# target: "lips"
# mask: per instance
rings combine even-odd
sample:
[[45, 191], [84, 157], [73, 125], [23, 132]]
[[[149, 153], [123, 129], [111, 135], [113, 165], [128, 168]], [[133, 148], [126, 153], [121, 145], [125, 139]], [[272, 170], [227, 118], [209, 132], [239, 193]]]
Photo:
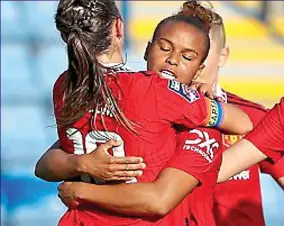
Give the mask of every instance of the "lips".
[[175, 74], [171, 71], [166, 69], [162, 69], [161, 71], [160, 69], [160, 73], [161, 77], [169, 80], [173, 80], [177, 78], [176, 77]]

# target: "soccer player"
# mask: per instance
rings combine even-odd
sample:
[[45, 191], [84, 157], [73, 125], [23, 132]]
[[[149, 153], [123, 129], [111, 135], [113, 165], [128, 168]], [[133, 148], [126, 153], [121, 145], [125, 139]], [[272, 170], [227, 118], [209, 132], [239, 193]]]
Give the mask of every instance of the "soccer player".
[[[142, 216], [151, 216], [158, 217], [166, 215], [171, 210], [194, 188], [201, 183], [202, 187], [195, 190], [191, 196], [190, 203], [191, 213], [195, 213], [196, 209], [203, 208], [203, 216], [195, 215], [193, 219], [188, 214], [187, 199], [166, 217], [156, 222], [158, 224], [179, 225], [184, 224], [188, 221], [195, 221], [200, 225], [214, 225], [214, 219], [212, 213], [213, 204], [212, 194], [221, 160], [220, 156], [221, 140], [220, 131], [200, 128], [195, 130], [182, 132], [179, 136], [177, 152], [172, 160], [166, 166], [157, 179], [153, 184], [149, 183], [145, 184], [139, 183], [131, 185], [103, 186], [94, 187], [90, 184], [80, 183], [74, 183], [73, 187], [82, 185], [86, 190], [82, 191], [86, 198], [81, 197], [81, 199], [93, 201], [94, 196], [91, 194], [102, 194], [98, 196], [105, 208], [126, 214]], [[187, 18], [188, 24], [191, 28], [190, 19], [192, 14], [196, 16], [201, 10], [201, 16], [206, 18], [206, 11], [201, 7], [192, 3], [189, 3], [184, 6], [185, 10], [181, 11], [179, 15], [167, 18], [159, 24], [153, 36], [153, 42], [149, 44], [146, 53], [146, 57], [148, 61], [148, 68], [157, 72], [161, 64], [165, 62], [164, 56], [168, 54], [176, 54], [177, 56], [167, 60], [168, 67], [178, 72], [178, 79], [188, 83], [192, 80], [188, 76], [188, 70], [183, 63], [193, 57], [189, 52], [194, 51], [194, 47], [189, 45], [195, 38], [193, 30], [178, 20], [178, 18]], [[61, 224], [68, 224], [69, 220], [68, 214], [61, 222]], [[174, 73], [168, 70], [165, 76], [173, 76]], [[95, 189], [103, 189], [105, 196]], [[131, 198], [123, 198], [131, 191]], [[148, 173], [149, 162], [147, 162], [147, 167], [144, 174]], [[156, 159], [155, 164], [161, 164], [161, 160]], [[110, 204], [109, 201], [113, 201], [118, 204]], [[139, 224], [143, 225], [147, 223], [143, 221]], [[182, 214], [184, 210], [187, 217]], [[83, 190], [78, 187], [77, 191]], [[134, 202], [137, 206], [132, 206]], [[125, 206], [128, 202], [129, 206]], [[112, 191], [116, 193], [109, 193]], [[142, 182], [148, 182], [140, 180]]]
[[[190, 127], [202, 126], [207, 121], [211, 124], [226, 128], [226, 123], [231, 124], [232, 120], [226, 114], [222, 121], [219, 113], [223, 112], [215, 101], [211, 101], [213, 117], [206, 118], [208, 116], [206, 101], [201, 95], [175, 80], [160, 79], [157, 75], [149, 72], [143, 73], [122, 73], [112, 76], [114, 72], [107, 68], [102, 68], [99, 61], [108, 56], [113, 56], [117, 50], [122, 50], [122, 41], [120, 20], [114, 13], [113, 5], [107, 5], [110, 1], [75, 1], [60, 1], [56, 17], [57, 27], [60, 31], [63, 38], [67, 43], [69, 62], [69, 70], [60, 77], [55, 85], [54, 91], [55, 113], [57, 118], [60, 144], [68, 151], [80, 154], [91, 151], [96, 148], [97, 143], [104, 142], [111, 138], [124, 139], [127, 150], [135, 150], [142, 155], [147, 162], [147, 173], [140, 177], [140, 181], [151, 181], [156, 177], [164, 163], [168, 160], [174, 147], [175, 141], [174, 135], [175, 131], [172, 127], [172, 123], [180, 123]], [[182, 42], [188, 44], [188, 48], [180, 50], [164, 48], [160, 42], [150, 48], [158, 50], [160, 62], [157, 60], [155, 70], [163, 77], [174, 77], [183, 82], [190, 82], [193, 76], [203, 67], [199, 64], [205, 59], [209, 49], [208, 23], [203, 24], [198, 18], [179, 15], [163, 21], [160, 30], [176, 23], [185, 30], [181, 33]], [[90, 218], [93, 225], [101, 225], [137, 222], [142, 224], [139, 219], [126, 219], [111, 215], [99, 209], [89, 209], [87, 204], [84, 212], [79, 209], [70, 210], [60, 223], [68, 225], [76, 224], [76, 218], [83, 224], [90, 225]], [[234, 110], [240, 119], [249, 124], [244, 114], [231, 107], [225, 106], [225, 112]], [[114, 155], [124, 155], [124, 149], [121, 144], [117, 149], [113, 150]], [[102, 43], [98, 39], [103, 31], [107, 41]], [[150, 154], [146, 153], [147, 144], [156, 150]], [[185, 31], [191, 32], [193, 36], [185, 40]], [[151, 109], [151, 113], [142, 105], [146, 103]], [[202, 106], [205, 106], [206, 110], [202, 112]], [[105, 23], [107, 18], [112, 23]], [[107, 39], [113, 35], [113, 39]], [[208, 154], [212, 156], [210, 149]], [[234, 126], [239, 126], [237, 122]]]
[[[216, 212], [217, 216], [217, 225], [264, 225], [264, 220], [263, 220], [260, 196], [260, 187], [259, 180], [258, 167], [257, 165], [248, 169], [250, 178], [244, 181], [238, 181], [238, 175], [235, 176], [236, 180], [228, 182], [216, 189], [217, 207]], [[206, 68], [202, 71], [204, 81], [208, 83], [208, 80], [213, 81], [215, 90], [218, 90], [217, 94], [222, 97], [228, 99], [228, 101], [238, 105], [246, 111], [247, 111], [255, 124], [257, 124], [259, 120], [265, 113], [265, 109], [259, 105], [250, 102], [231, 94], [223, 92], [217, 85], [217, 81], [218, 67], [222, 64], [224, 64], [228, 54], [228, 50], [225, 48], [225, 39], [224, 26], [221, 18], [216, 13], [210, 36], [212, 42], [210, 51], [206, 63]], [[130, 212], [124, 207], [118, 206], [122, 212], [132, 214], [134, 212], [141, 215], [147, 213], [145, 209], [143, 214], [140, 201], [136, 201], [132, 197], [127, 196], [131, 190], [124, 191], [127, 195], [122, 196], [126, 199], [131, 199], [132, 202], [128, 202], [128, 208], [132, 208]], [[64, 198], [72, 200], [76, 197], [76, 189], [80, 190], [80, 185], [69, 184], [65, 184], [63, 189], [72, 190], [70, 193], [74, 192], [72, 198], [68, 197], [69, 194], [64, 193], [65, 197]], [[146, 191], [147, 186], [145, 184], [144, 189], [144, 193], [137, 192], [139, 185], [136, 189], [136, 195], [143, 196], [145, 207], [149, 196]], [[225, 145], [231, 145], [232, 140], [241, 136], [224, 135]], [[253, 209], [252, 205], [235, 207], [235, 203], [242, 202], [246, 201], [257, 204]], [[227, 216], [226, 215], [233, 210], [240, 215], [236, 219], [230, 214], [230, 218], [226, 217], [222, 218], [221, 215]], [[78, 196], [85, 197], [89, 195], [83, 193], [88, 190], [82, 189]], [[111, 202], [111, 197], [109, 197], [109, 193], [106, 193], [105, 203]], [[167, 205], [166, 200], [163, 206], [159, 207], [160, 211], [165, 210]], [[195, 165], [191, 162], [187, 162], [193, 169]], [[190, 196], [190, 200], [192, 201], [194, 196]], [[185, 157], [185, 160], [189, 161], [190, 159]], [[154, 194], [155, 190], [149, 190]], [[247, 191], [247, 193], [243, 193], [243, 189]], [[191, 139], [188, 136], [187, 142]], [[133, 206], [134, 202], [138, 206]], [[213, 225], [208, 223], [203, 225]], [[213, 71], [213, 74], [207, 71]], [[174, 189], [172, 193], [177, 192]], [[82, 185], [83, 189], [86, 185]], [[247, 217], [243, 216], [247, 213]], [[204, 195], [201, 191], [201, 196]], [[153, 201], [155, 196], [153, 196], [152, 196]], [[230, 196], [228, 200], [225, 199]], [[122, 205], [123, 201], [119, 204]], [[282, 166], [279, 163], [278, 166]], [[171, 199], [172, 197], [167, 198]]]
[[[215, 191], [215, 206], [214, 213], [217, 226], [236, 226], [240, 225], [245, 226], [256, 225], [261, 226], [265, 225], [262, 206], [260, 180], [259, 175], [259, 171], [271, 174], [276, 179], [281, 183], [281, 178], [284, 177], [284, 164], [280, 162], [273, 164], [267, 161], [263, 161], [257, 165], [252, 166], [236, 175], [232, 176], [229, 181], [217, 185]], [[224, 66], [229, 55], [229, 50], [226, 46], [226, 35], [223, 21], [219, 14], [213, 11], [213, 19], [210, 34], [211, 45], [208, 57], [205, 62], [206, 67], [202, 71], [201, 75], [198, 79], [199, 82], [210, 83], [213, 89], [213, 93], [227, 102], [238, 106], [247, 113], [255, 127], [261, 119], [266, 113], [266, 109], [259, 105], [222, 90], [218, 84], [218, 76], [219, 68]], [[223, 144], [226, 149], [243, 137], [238, 135], [223, 134]], [[206, 6], [209, 10], [213, 10], [213, 6], [207, 1], [200, 1], [202, 5], [206, 4]]]
[[225, 181], [233, 175], [248, 167], [261, 161], [269, 157], [271, 161], [277, 164], [280, 160], [283, 164], [284, 140], [284, 98], [282, 98], [280, 102], [273, 107], [262, 119], [255, 129], [247, 135], [247, 136], [223, 153], [224, 162], [222, 164], [218, 177], [218, 181], [221, 182]]

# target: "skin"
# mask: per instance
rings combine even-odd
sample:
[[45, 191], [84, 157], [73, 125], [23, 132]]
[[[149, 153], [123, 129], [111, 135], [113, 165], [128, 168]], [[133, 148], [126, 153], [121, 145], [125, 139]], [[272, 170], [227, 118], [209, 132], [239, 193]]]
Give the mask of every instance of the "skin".
[[[86, 200], [109, 210], [133, 216], [164, 216], [170, 211], [198, 185], [199, 181], [191, 175], [179, 170], [172, 168], [167, 168], [162, 170], [155, 182], [149, 183], [122, 184], [116, 185], [99, 185], [87, 184], [79, 182], [75, 183], [63, 183], [59, 188], [59, 194], [63, 202], [68, 206], [73, 206], [77, 198], [79, 199]], [[175, 75], [177, 80], [183, 81], [189, 84], [191, 79], [202, 69], [201, 61], [204, 55], [205, 50], [202, 44], [203, 39], [205, 43], [205, 36], [197, 29], [191, 25], [180, 22], [171, 22], [160, 29], [153, 43], [147, 48], [146, 57], [149, 63], [148, 68], [159, 72], [164, 69], [170, 69]], [[187, 71], [191, 69], [191, 76]]]
[[[211, 89], [212, 93], [216, 93], [216, 86], [218, 83], [219, 73], [219, 69], [226, 65], [226, 63], [229, 57], [230, 51], [229, 47], [224, 46], [223, 39], [221, 38], [222, 34], [214, 34], [210, 33], [211, 46], [209, 52], [208, 56], [204, 62], [205, 68], [201, 71], [200, 76], [195, 80], [199, 83], [209, 84], [209, 86], [206, 86], [205, 89]], [[248, 143], [251, 143], [247, 140], [240, 144], [240, 145], [244, 146], [245, 149], [249, 149], [253, 150], [252, 153], [256, 153], [248, 157], [249, 164], [245, 161], [239, 166], [243, 170], [237, 170], [239, 169], [234, 160], [234, 164], [227, 166], [225, 159], [230, 158], [228, 157], [234, 154], [229, 154], [225, 152], [224, 155], [221, 170], [222, 171], [219, 175], [218, 182], [224, 182], [228, 180], [232, 176], [248, 168], [243, 168], [245, 164], [251, 166], [255, 164], [251, 164], [263, 156], [259, 156], [257, 150]], [[284, 189], [284, 177], [280, 177], [277, 181], [280, 186]], [[239, 158], [242, 159], [242, 155], [241, 154]], [[237, 168], [228, 168], [233, 166]], [[232, 172], [237, 172], [233, 175]], [[235, 147], [234, 150], [238, 150]]]
[[[87, 200], [96, 204], [114, 211], [126, 214], [142, 216], [163, 216], [169, 212], [178, 202], [198, 184], [198, 181], [190, 175], [175, 169], [168, 168], [162, 171], [157, 179], [154, 183], [142, 184], [110, 186], [100, 186], [81, 183], [65, 183], [59, 186], [59, 193], [64, 203], [68, 206], [76, 205], [76, 198]], [[176, 75], [178, 70], [176, 66], [182, 63], [186, 69], [187, 64], [185, 63], [192, 53], [192, 51], [185, 51], [186, 47], [174, 46], [172, 42], [167, 39], [159, 38], [158, 42], [149, 43], [145, 57], [157, 55], [155, 59], [159, 60], [155, 69], [158, 72], [163, 69], [171, 70]], [[199, 81], [210, 81], [206, 77], [210, 74], [206, 71], [213, 71], [216, 76], [210, 76], [212, 85], [216, 84], [218, 75], [218, 69], [225, 64], [229, 51], [227, 48], [213, 48], [206, 62], [206, 70], [201, 71], [204, 67], [200, 65], [195, 74], [199, 74], [202, 71]], [[219, 176], [219, 180], [230, 177], [235, 174], [236, 168], [228, 169], [227, 165], [222, 165], [222, 172], [228, 172], [227, 174]], [[240, 162], [244, 168], [253, 161], [257, 161], [266, 156], [260, 155], [253, 158], [249, 158], [245, 161]], [[130, 200], [124, 203], [122, 207], [119, 202], [112, 204], [113, 200], [117, 199], [117, 193], [113, 193], [114, 189], [120, 194], [123, 200]], [[187, 79], [195, 78], [188, 73], [185, 77], [181, 76], [175, 78], [187, 84]], [[177, 184], [185, 184], [187, 189], [178, 190], [181, 186], [177, 187], [168, 182], [175, 178], [174, 182]], [[232, 161], [230, 154], [225, 156], [226, 161]], [[167, 197], [173, 193], [178, 193], [178, 197]], [[129, 192], [133, 193], [133, 199], [129, 198]], [[156, 205], [151, 205], [147, 200], [151, 200]], [[162, 51], [169, 55], [159, 55]], [[193, 61], [199, 56], [194, 54]], [[143, 200], [136, 200], [143, 195]], [[169, 25], [168, 32], [172, 32]], [[254, 150], [252, 153], [260, 154]], [[104, 147], [104, 144], [97, 151]], [[133, 187], [129, 190], [126, 188]], [[149, 59], [150, 63], [153, 60]], [[166, 191], [164, 187], [168, 188]], [[152, 67], [150, 65], [148, 69]], [[188, 44], [188, 42], [183, 42]]]
[[[63, 150], [61, 149], [59, 140], [52, 145], [38, 161], [35, 168], [35, 175], [40, 178], [47, 181], [53, 181], [53, 182], [71, 179], [80, 175], [83, 173], [87, 173], [96, 177], [102, 180], [129, 180], [142, 174], [141, 170], [145, 168], [145, 165], [142, 158], [138, 157], [125, 157], [117, 158], [110, 156], [107, 152], [102, 149], [87, 155], [82, 155], [68, 154]], [[108, 52], [96, 56], [100, 62], [104, 64], [115, 63], [122, 63], [122, 57], [124, 42], [124, 26], [122, 20], [117, 18], [113, 21], [112, 36], [112, 44]], [[55, 167], [59, 165], [63, 167]]]
[[[162, 29], [159, 29], [155, 38], [154, 42], [148, 44], [147, 51], [145, 55], [145, 59], [147, 60], [147, 69], [158, 73], [162, 76], [161, 70], [167, 70], [173, 73], [175, 78], [179, 81], [185, 84], [190, 84], [193, 79], [200, 73], [204, 66], [201, 62], [204, 56], [205, 48], [205, 41], [204, 34], [199, 30], [193, 26], [189, 26], [183, 22], [174, 22], [172, 21], [163, 26]], [[190, 36], [187, 34], [194, 34], [194, 36]], [[174, 25], [175, 29], [172, 29]], [[179, 33], [177, 36], [177, 30]]]
[[256, 147], [249, 141], [245, 139], [242, 139], [227, 150], [223, 153], [223, 159], [220, 170], [218, 176], [218, 183], [227, 181], [230, 177], [248, 168], [253, 165], [258, 163], [263, 160], [264, 160], [268, 157], [265, 155]]
[[[59, 181], [71, 179], [83, 173], [87, 173], [103, 180], [130, 180], [134, 177], [141, 175], [141, 171], [146, 165], [142, 163], [143, 158], [128, 157], [117, 159], [113, 158], [105, 153], [91, 154], [87, 156], [80, 156], [65, 153], [60, 147], [59, 140], [39, 159], [35, 169], [35, 175], [47, 181]], [[166, 25], [163, 29], [168, 33], [164, 37], [159, 31], [154, 43], [148, 45], [145, 55], [145, 59], [149, 56], [148, 62], [154, 61], [148, 64], [147, 68], [153, 70], [158, 73], [163, 69], [170, 69], [178, 76], [178, 80], [190, 84], [191, 78], [197, 78], [204, 66], [200, 63], [203, 57], [205, 38], [202, 39], [202, 33], [197, 29], [182, 22], [177, 24], [178, 28], [182, 33], [176, 35], [172, 33], [171, 23]], [[112, 34], [114, 38], [112, 47], [108, 53], [101, 54], [101, 56], [97, 56], [101, 62], [106, 64], [113, 62], [122, 63], [121, 55], [123, 44], [123, 24], [121, 20], [115, 19]], [[240, 131], [236, 129], [233, 133], [241, 134], [245, 133], [244, 128], [248, 131], [252, 128], [250, 121], [246, 115], [239, 111], [238, 116], [240, 124], [248, 126], [246, 128], [242, 127]], [[231, 126], [235, 123], [235, 117], [226, 118], [228, 114], [232, 114], [230, 110], [234, 111], [237, 109], [231, 109], [228, 105], [224, 105], [224, 110], [228, 112], [225, 116], [222, 124], [220, 128], [227, 128]], [[194, 32], [196, 38], [185, 36], [189, 32]], [[124, 164], [124, 168], [120, 168], [119, 164]], [[53, 167], [60, 164], [63, 167]], [[98, 168], [96, 165], [101, 165], [104, 167]], [[154, 62], [156, 56], [159, 60]], [[240, 126], [236, 125], [237, 129]], [[99, 157], [101, 159], [94, 159]]]

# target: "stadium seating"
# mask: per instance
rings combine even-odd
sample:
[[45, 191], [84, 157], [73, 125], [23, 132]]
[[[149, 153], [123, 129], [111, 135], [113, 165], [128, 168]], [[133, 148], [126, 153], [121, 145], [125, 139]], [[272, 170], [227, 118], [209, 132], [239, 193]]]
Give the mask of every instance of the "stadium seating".
[[23, 19], [22, 9], [21, 8], [22, 4], [18, 2], [14, 1], [5, 1], [1, 2], [1, 37], [2, 41], [12, 42], [16, 40], [18, 41], [22, 41], [26, 38], [25, 33], [26, 35], [26, 30], [22, 23], [24, 22]]
[[[64, 44], [60, 38], [54, 24], [54, 17], [57, 1], [1, 1], [1, 157], [1, 226], [54, 226], [65, 209], [56, 196], [56, 184], [43, 182], [33, 176], [34, 167], [37, 160], [46, 148], [57, 139], [52, 107], [52, 98], [51, 93], [54, 82], [57, 78], [67, 67], [67, 63]], [[266, 96], [273, 97], [267, 101], [268, 106], [283, 94], [283, 68], [284, 46], [272, 41], [268, 35], [265, 26], [254, 19], [242, 17], [228, 8], [220, 7], [224, 11], [224, 15], [228, 15], [226, 26], [232, 51], [232, 58], [228, 67], [223, 71], [222, 82], [225, 86], [239, 94], [248, 94], [247, 90], [256, 92], [255, 96], [246, 96], [252, 99]], [[151, 39], [152, 32], [158, 21], [166, 15], [170, 15], [180, 6], [182, 1], [169, 1], [167, 5], [161, 7], [160, 1], [149, 1], [139, 2], [129, 1], [133, 18], [128, 25], [131, 38], [132, 48], [127, 51], [126, 63], [135, 70], [143, 70], [147, 64], [142, 58], [146, 42]], [[282, 196], [270, 180], [264, 179], [262, 185], [268, 197], [264, 195], [264, 203], [268, 206], [276, 205], [283, 209], [283, 205], [276, 197]], [[267, 226], [279, 226], [284, 220], [280, 212], [275, 212], [275, 208], [266, 209], [266, 219], [271, 223]], [[242, 75], [250, 85], [240, 90], [236, 88], [244, 85]], [[253, 46], [249, 46], [245, 41], [245, 37], [255, 41]], [[274, 86], [267, 92], [259, 93], [267, 86]], [[255, 77], [262, 88], [254, 88]], [[262, 62], [260, 71], [259, 65], [256, 61]], [[236, 25], [238, 29], [229, 29]], [[228, 78], [233, 87], [229, 86]], [[272, 191], [277, 196], [271, 196]], [[216, 2], [216, 6], [223, 5]], [[247, 50], [253, 47], [253, 51]]]
[[40, 92], [40, 90], [36, 89], [32, 82], [31, 70], [29, 68], [29, 58], [28, 51], [27, 47], [21, 44], [14, 45], [8, 44], [3, 44], [1, 47], [1, 55], [6, 57], [1, 57], [1, 78], [2, 98], [4, 102], [6, 98], [15, 98], [15, 99], [24, 97], [25, 96], [29, 97], [34, 96], [36, 92]]

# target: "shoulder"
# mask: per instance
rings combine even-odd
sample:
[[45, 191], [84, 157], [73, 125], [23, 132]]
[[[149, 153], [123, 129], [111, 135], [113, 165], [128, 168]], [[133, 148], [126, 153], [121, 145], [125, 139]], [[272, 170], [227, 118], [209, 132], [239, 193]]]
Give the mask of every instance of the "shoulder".
[[66, 71], [62, 73], [57, 79], [54, 84], [53, 91], [55, 94], [61, 92], [63, 84], [67, 75], [67, 71]]

